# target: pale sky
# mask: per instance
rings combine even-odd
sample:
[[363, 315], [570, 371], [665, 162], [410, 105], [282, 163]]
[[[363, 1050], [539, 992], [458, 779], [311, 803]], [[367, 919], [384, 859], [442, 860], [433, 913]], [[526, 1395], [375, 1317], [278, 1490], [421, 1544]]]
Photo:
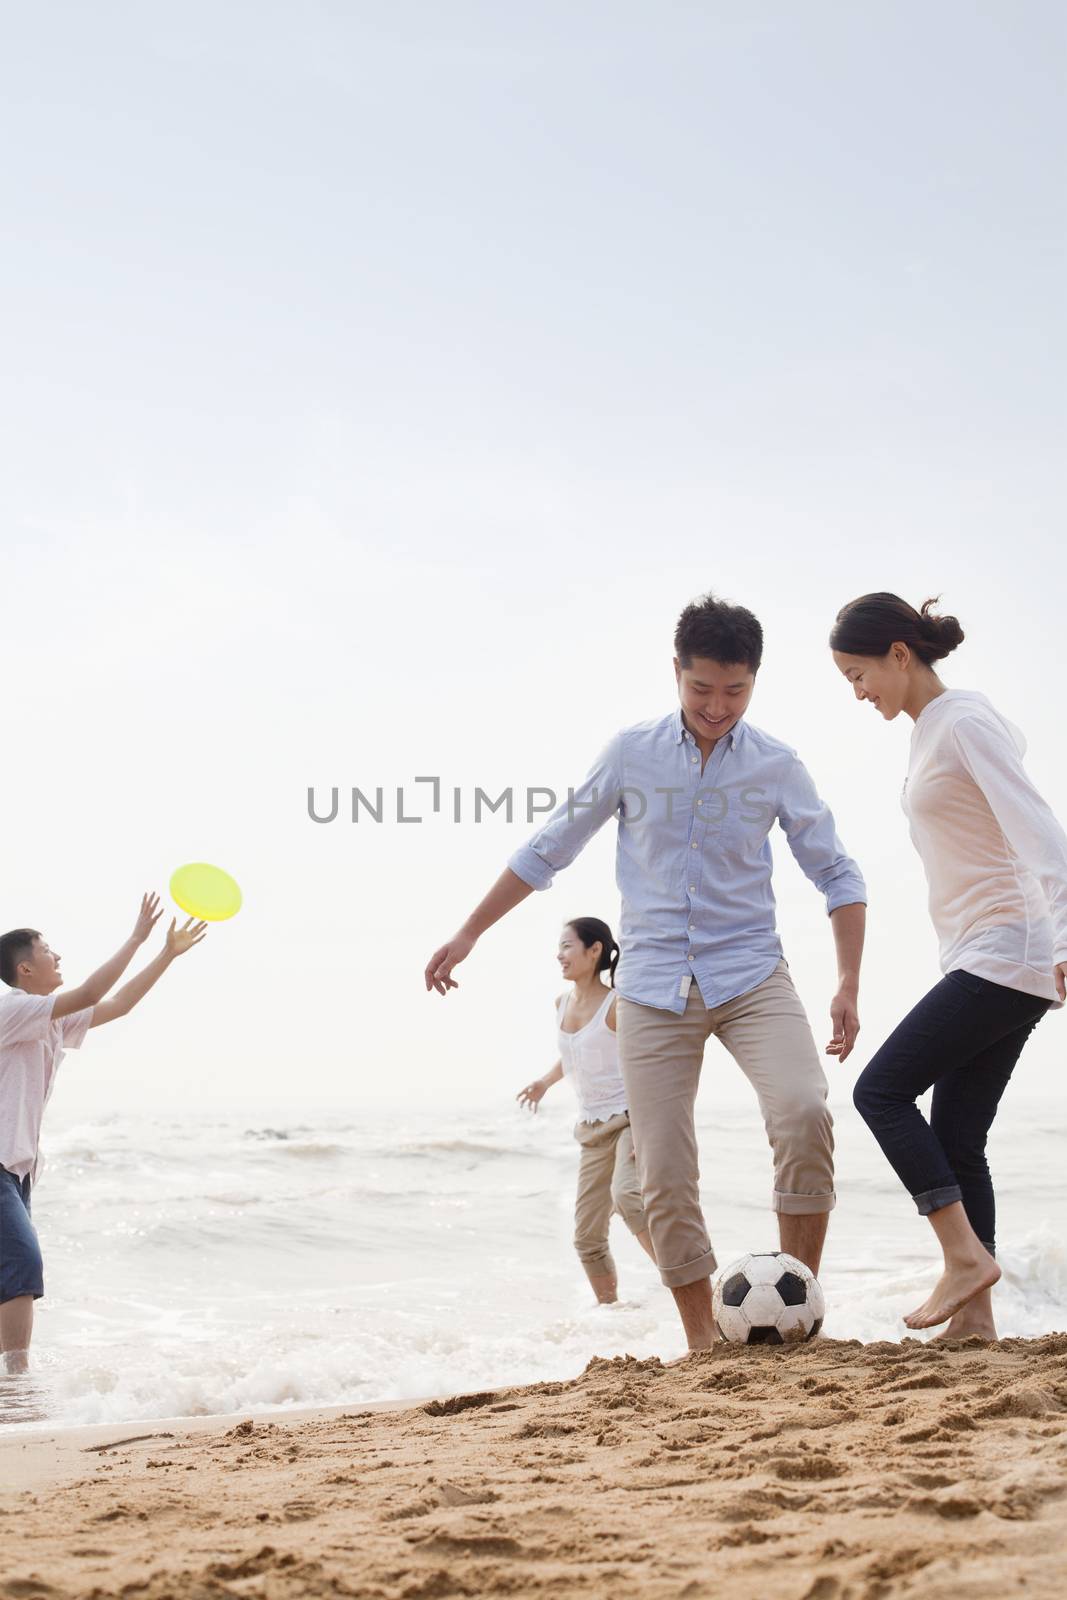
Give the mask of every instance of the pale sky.
[[[1057, 4], [636, 3], [122, 4], [5, 6], [0, 112], [7, 155], [1, 223], [4, 580], [0, 592], [8, 725], [0, 925], [40, 925], [75, 982], [124, 940], [141, 895], [187, 859], [216, 860], [241, 881], [246, 908], [173, 969], [131, 1018], [96, 1033], [66, 1067], [56, 1106], [339, 1107], [504, 1100], [553, 1061], [559, 925], [577, 913], [617, 919], [611, 826], [559, 880], [484, 938], [447, 1001], [424, 993], [421, 970], [532, 830], [522, 821], [312, 824], [306, 788], [399, 786], [438, 773], [447, 791], [576, 783], [615, 729], [673, 708], [672, 633], [681, 607], [709, 588], [758, 612], [768, 645], [749, 719], [799, 748], [867, 877], [871, 904], [860, 1047], [832, 1076], [842, 1104], [856, 1069], [939, 974], [921, 874], [899, 805], [910, 727], [855, 705], [825, 642], [836, 608], [870, 588], [942, 597], [969, 634], [944, 679], [984, 691], [1027, 733], [1031, 774], [1067, 819], [1063, 643], [1064, 19]], [[776, 837], [777, 884], [785, 949], [822, 1046], [835, 969], [824, 908]], [[1019, 1070], [1020, 1093], [1058, 1086], [1067, 1038], [1060, 1015], [1041, 1024]], [[722, 1094], [747, 1094], [727, 1056], [712, 1052]]]

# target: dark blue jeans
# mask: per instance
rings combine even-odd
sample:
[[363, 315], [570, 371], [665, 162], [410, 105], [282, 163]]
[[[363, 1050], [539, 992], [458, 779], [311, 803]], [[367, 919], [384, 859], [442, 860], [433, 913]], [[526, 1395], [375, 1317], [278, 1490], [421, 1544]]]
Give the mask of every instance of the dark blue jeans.
[[38, 1239], [31, 1219], [30, 1178], [17, 1176], [0, 1166], [0, 1303], [27, 1295], [40, 1299], [44, 1293], [42, 1259]]
[[[985, 1153], [986, 1141], [1002, 1095], [1030, 1033], [1052, 1002], [960, 970], [949, 972], [905, 1017], [858, 1077], [853, 1101], [923, 1216], [961, 1200], [974, 1231], [990, 1253], [995, 1253], [995, 1197]], [[929, 1124], [914, 1102], [933, 1085], [934, 1090]]]

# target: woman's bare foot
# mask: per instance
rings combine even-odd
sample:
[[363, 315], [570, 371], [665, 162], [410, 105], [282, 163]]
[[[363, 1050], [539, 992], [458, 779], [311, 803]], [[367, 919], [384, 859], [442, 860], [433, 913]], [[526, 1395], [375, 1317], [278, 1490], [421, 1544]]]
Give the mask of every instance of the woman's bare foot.
[[948, 1265], [933, 1292], [921, 1306], [904, 1317], [905, 1324], [912, 1329], [922, 1329], [953, 1320], [978, 1296], [991, 1289], [1001, 1276], [1000, 1269], [988, 1252], [981, 1250], [980, 1255], [970, 1260], [954, 1262]]
[[951, 1318], [947, 1326], [935, 1336], [933, 1342], [974, 1337], [992, 1341], [998, 1338], [992, 1310], [991, 1289], [986, 1289], [976, 1296]]
[[984, 1318], [968, 1317], [969, 1306], [952, 1318], [944, 1329], [934, 1336], [932, 1342], [959, 1340], [975, 1337], [991, 1342], [997, 1340], [998, 1334], [992, 1317]]

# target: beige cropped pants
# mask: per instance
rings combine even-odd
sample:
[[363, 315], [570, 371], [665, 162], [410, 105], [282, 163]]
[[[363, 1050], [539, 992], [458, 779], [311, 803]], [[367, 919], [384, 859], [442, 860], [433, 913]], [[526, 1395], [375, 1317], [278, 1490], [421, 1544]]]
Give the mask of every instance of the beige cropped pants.
[[620, 1066], [627, 1094], [639, 1175], [651, 1241], [664, 1285], [677, 1288], [711, 1275], [717, 1265], [699, 1200], [699, 1162], [694, 1109], [706, 1041], [714, 1034], [734, 1058], [756, 1090], [774, 1160], [773, 1211], [795, 1214], [822, 1213], [834, 1208], [832, 1119], [827, 1104], [828, 1085], [807, 1018], [783, 959], [769, 977], [750, 992], [708, 1010], [694, 980], [682, 1015], [618, 998], [617, 1021]]
[[634, 1144], [628, 1115], [624, 1113], [600, 1122], [578, 1122], [574, 1134], [581, 1147], [581, 1154], [575, 1212], [574, 1246], [589, 1277], [617, 1276], [609, 1245], [610, 1216], [617, 1211], [633, 1233], [642, 1233], [647, 1226], [634, 1157]]

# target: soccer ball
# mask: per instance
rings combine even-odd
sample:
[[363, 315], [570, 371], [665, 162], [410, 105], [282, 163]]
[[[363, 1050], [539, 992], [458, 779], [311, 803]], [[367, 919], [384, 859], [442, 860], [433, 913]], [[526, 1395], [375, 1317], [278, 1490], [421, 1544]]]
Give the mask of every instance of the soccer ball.
[[782, 1253], [747, 1254], [720, 1273], [713, 1290], [713, 1315], [721, 1336], [729, 1342], [777, 1344], [807, 1340], [820, 1332], [825, 1311], [824, 1294], [817, 1279], [807, 1266], [793, 1256]]

